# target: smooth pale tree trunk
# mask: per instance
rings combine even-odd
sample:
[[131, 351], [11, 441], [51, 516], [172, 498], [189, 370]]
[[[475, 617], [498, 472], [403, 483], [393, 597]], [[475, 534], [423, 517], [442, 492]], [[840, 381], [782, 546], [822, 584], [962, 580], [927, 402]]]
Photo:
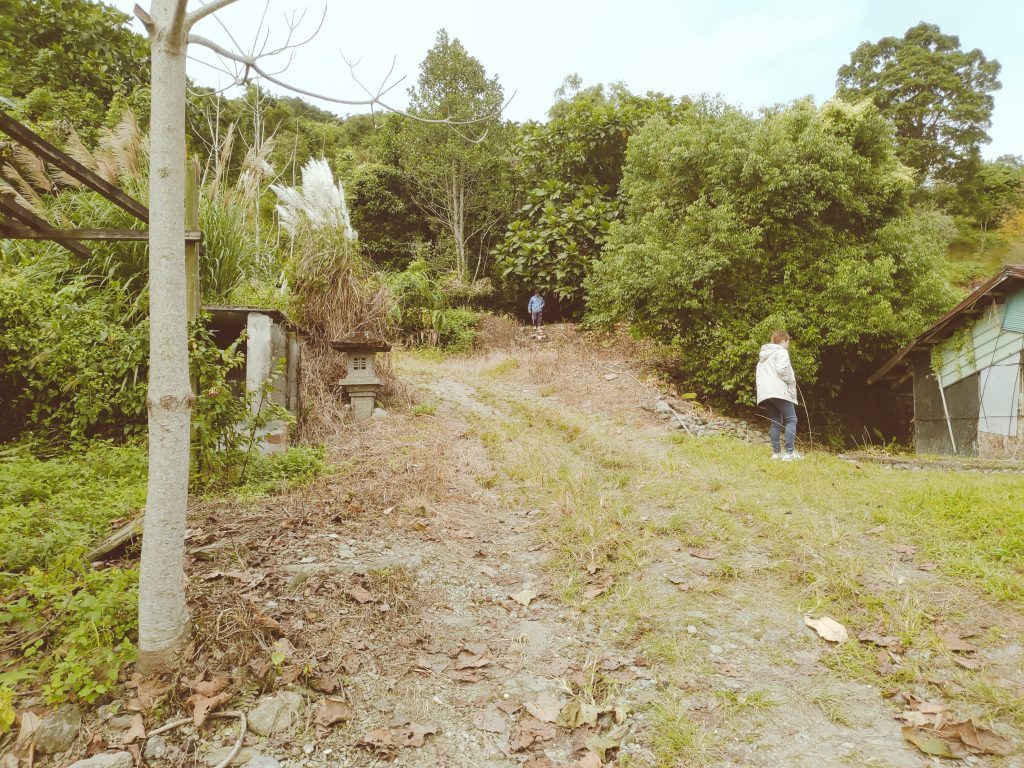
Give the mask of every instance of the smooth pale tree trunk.
[[150, 361], [148, 395], [149, 455], [148, 488], [143, 531], [139, 591], [139, 668], [144, 674], [170, 665], [189, 632], [189, 616], [186, 604], [183, 561], [188, 492], [190, 419], [193, 396], [189, 377], [185, 251], [185, 116], [187, 32], [185, 22], [186, 0], [153, 0], [149, 14], [152, 64], [151, 110], [149, 282], [150, 292]]

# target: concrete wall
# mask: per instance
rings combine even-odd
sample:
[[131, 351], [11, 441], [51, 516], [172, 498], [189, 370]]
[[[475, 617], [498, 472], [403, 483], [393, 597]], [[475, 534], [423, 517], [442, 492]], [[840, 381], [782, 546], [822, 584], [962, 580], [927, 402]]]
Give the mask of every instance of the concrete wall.
[[[287, 332], [281, 325], [274, 323], [270, 316], [256, 312], [249, 312], [247, 320], [246, 362], [246, 391], [253, 395], [251, 410], [255, 416], [272, 404], [287, 408], [289, 387], [288, 372], [289, 341]], [[259, 448], [262, 453], [272, 453], [285, 450], [288, 444], [288, 424], [280, 420], [274, 420], [258, 430]], [[263, 384], [270, 379], [272, 384], [266, 403], [262, 396]]]

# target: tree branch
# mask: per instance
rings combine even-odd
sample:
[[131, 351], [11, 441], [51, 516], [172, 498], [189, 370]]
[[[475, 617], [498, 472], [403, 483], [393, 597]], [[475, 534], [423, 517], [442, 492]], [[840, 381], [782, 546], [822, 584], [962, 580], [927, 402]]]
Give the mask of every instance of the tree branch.
[[186, 29], [191, 29], [197, 22], [210, 15], [236, 2], [236, 0], [211, 0], [186, 16]]
[[[343, 99], [303, 89], [282, 80], [264, 69], [259, 62], [260, 57], [256, 55], [239, 53], [228, 49], [208, 38], [189, 33], [188, 42], [208, 49], [225, 59], [243, 66], [242, 76], [236, 78], [236, 83], [240, 85], [247, 83], [253, 74], [291, 92], [332, 103], [354, 106], [378, 106], [383, 109], [419, 122], [452, 126], [462, 126], [471, 125], [497, 118], [516, 95], [515, 93], [498, 109], [492, 113], [480, 117], [467, 120], [453, 120], [449, 118], [436, 119], [423, 117], [392, 106], [382, 101], [380, 95], [394, 88], [401, 80], [377, 91], [377, 95], [368, 91], [370, 98], [361, 100]], [[284, 48], [276, 49], [275, 53], [282, 52]]]

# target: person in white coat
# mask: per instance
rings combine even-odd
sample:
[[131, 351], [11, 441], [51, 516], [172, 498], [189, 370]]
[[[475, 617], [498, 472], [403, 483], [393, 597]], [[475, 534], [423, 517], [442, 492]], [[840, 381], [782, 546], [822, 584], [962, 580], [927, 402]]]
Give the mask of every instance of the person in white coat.
[[[795, 450], [795, 440], [797, 424], [796, 406], [798, 401], [796, 379], [791, 363], [788, 350], [791, 336], [784, 330], [775, 330], [771, 336], [771, 341], [761, 347], [756, 373], [757, 403], [766, 407], [771, 422], [770, 437], [774, 459], [791, 460], [802, 458]], [[785, 431], [785, 454], [781, 449], [781, 433]]]

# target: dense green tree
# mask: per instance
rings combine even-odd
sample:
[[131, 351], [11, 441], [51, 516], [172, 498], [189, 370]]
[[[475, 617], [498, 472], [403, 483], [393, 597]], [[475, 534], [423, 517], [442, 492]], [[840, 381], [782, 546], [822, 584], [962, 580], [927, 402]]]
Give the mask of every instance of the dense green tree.
[[654, 114], [669, 117], [686, 110], [688, 102], [679, 103], [661, 94], [634, 95], [620, 84], [579, 89], [579, 77], [569, 76], [558, 92], [547, 123], [525, 125], [513, 148], [517, 186], [524, 199], [495, 253], [503, 276], [516, 281], [522, 290], [539, 288], [558, 298], [561, 312], [572, 315], [582, 309], [583, 285], [594, 260], [598, 257], [608, 227], [620, 211], [618, 192], [629, 136]]
[[1019, 157], [1002, 156], [998, 160], [979, 163], [977, 169], [955, 189], [961, 211], [970, 218], [979, 233], [978, 251], [982, 253], [986, 250], [989, 230], [1000, 225], [1013, 214], [1024, 206], [1024, 168]]
[[148, 42], [128, 28], [129, 17], [111, 6], [87, 0], [0, 0], [0, 95], [17, 99], [21, 115], [40, 121], [66, 120], [78, 127], [95, 127], [102, 123], [109, 104], [116, 98], [147, 84], [149, 77]]
[[849, 102], [868, 97], [895, 126], [900, 158], [907, 164], [921, 172], [921, 181], [938, 178], [960, 178], [963, 174], [963, 165], [977, 155], [981, 144], [987, 143], [993, 105], [992, 93], [1001, 87], [999, 61], [987, 59], [980, 50], [962, 51], [958, 36], [943, 34], [937, 25], [922, 22], [907, 30], [903, 37], [887, 36], [876, 43], [864, 42], [852, 52], [850, 62], [838, 70], [837, 95]]
[[435, 229], [439, 240], [450, 245], [452, 270], [467, 283], [486, 276], [489, 249], [507, 210], [509, 195], [506, 153], [510, 130], [499, 118], [505, 94], [496, 77], [488, 77], [484, 66], [442, 28], [422, 63], [416, 86], [410, 89], [410, 113], [425, 120], [449, 120], [450, 125], [393, 119], [386, 122], [388, 152], [393, 153], [403, 174], [408, 180], [413, 200]]
[[359, 165], [349, 174], [346, 189], [353, 228], [358, 232], [361, 253], [381, 268], [403, 269], [413, 261], [421, 250], [432, 238], [428, 223], [412, 202], [407, 181], [397, 167], [381, 163], [368, 162]]
[[834, 101], [819, 108], [806, 100], [756, 118], [717, 103], [702, 103], [674, 125], [655, 117], [630, 140], [623, 183], [627, 211], [613, 226], [602, 257], [587, 284], [589, 316], [599, 322], [629, 321], [638, 332], [676, 346], [681, 372], [696, 391], [716, 399], [749, 404], [753, 402], [752, 375], [759, 347], [774, 327], [787, 327], [794, 336], [794, 365], [806, 391], [819, 406], [836, 405], [836, 397], [856, 398], [873, 368], [953, 299], [941, 269], [951, 226], [941, 214], [916, 214], [910, 205], [914, 175], [895, 156], [890, 125], [871, 104]]

